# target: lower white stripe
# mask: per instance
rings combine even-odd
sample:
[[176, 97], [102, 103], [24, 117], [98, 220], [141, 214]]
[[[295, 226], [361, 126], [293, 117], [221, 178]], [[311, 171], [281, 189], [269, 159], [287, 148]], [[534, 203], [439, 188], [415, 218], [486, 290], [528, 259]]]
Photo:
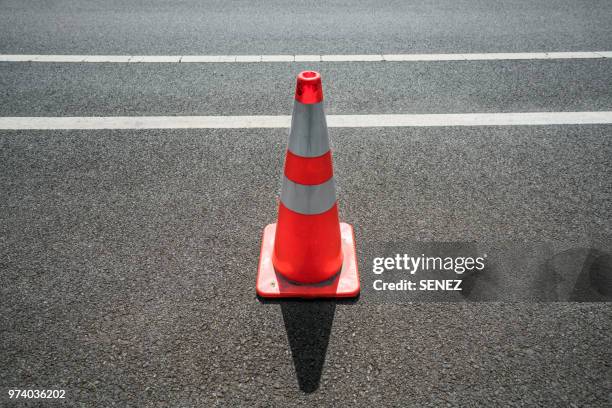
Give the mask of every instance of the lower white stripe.
[[[421, 127], [454, 126], [560, 125], [612, 124], [612, 111], [596, 111], [592, 112], [542, 112], [496, 113], [438, 114], [392, 114], [370, 115], [327, 115], [327, 127]], [[142, 116], [138, 117], [0, 117], [0, 129], [7, 130], [34, 129], [159, 129], [202, 128], [289, 128], [291, 121], [291, 116]]]
[[293, 182], [284, 175], [281, 193], [281, 202], [289, 209], [300, 214], [311, 215], [322, 214], [332, 208], [336, 201], [335, 181], [333, 177], [323, 183], [315, 185], [304, 185]]
[[575, 59], [612, 58], [612, 51], [585, 51], [583, 52], [542, 52], [520, 53], [465, 53], [443, 54], [373, 54], [351, 55], [196, 55], [174, 56], [153, 55], [143, 56], [121, 55], [16, 55], [0, 54], [0, 62], [47, 62], [70, 63], [175, 63], [257, 63], [290, 62], [378, 62], [386, 61], [393, 62], [428, 61], [454, 61], [491, 60], [528, 60], [551, 59]]

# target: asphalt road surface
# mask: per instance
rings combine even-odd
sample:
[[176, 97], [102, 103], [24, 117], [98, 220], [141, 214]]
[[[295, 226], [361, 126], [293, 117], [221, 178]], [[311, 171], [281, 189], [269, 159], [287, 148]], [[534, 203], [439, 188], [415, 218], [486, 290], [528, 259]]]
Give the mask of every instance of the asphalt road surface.
[[[356, 301], [263, 301], [255, 296], [255, 278], [263, 227], [275, 220], [287, 129], [0, 130], [0, 406], [150, 407], [233, 406], [605, 406], [612, 404], [612, 311], [609, 280], [593, 287], [593, 274], [612, 270], [612, 124], [589, 125], [353, 128], [330, 128], [341, 219], [354, 225], [363, 294]], [[612, 43], [612, 2], [457, 1], [325, 4], [318, 2], [252, 4], [248, 2], [22, 2], [1, 0], [0, 54], [110, 54], [133, 55], [327, 53], [343, 54], [574, 51], [606, 51]], [[222, 64], [0, 63], [0, 116], [290, 115], [295, 75], [304, 68], [322, 72], [328, 114], [612, 111], [612, 60], [566, 60]], [[385, 297], [372, 289], [372, 259], [414, 244], [449, 242], [498, 249], [511, 245], [526, 249], [511, 270], [519, 284], [537, 273], [583, 285], [580, 294], [560, 284], [557, 298], [496, 302], [474, 297], [458, 302], [423, 302], [408, 296]], [[8, 389], [66, 389], [65, 400], [9, 400]]]
[[379, 50], [386, 53], [403, 52], [415, 53], [460, 52], [594, 51], [608, 49], [612, 32], [609, 16], [612, 8], [608, 0], [581, 2], [569, 0], [549, 0], [543, 3], [526, 0], [478, 0], [390, 1], [383, 4], [375, 0], [350, 2], [346, 1], [323, 2], [315, 1], [288, 2], [214, 1], [185, 0], [178, 3], [159, 0], [109, 1], [82, 0], [36, 1], [2, 0], [3, 12], [0, 17], [1, 53], [63, 54], [88, 54], [94, 50], [99, 54], [263, 54], [292, 53], [364, 54]]

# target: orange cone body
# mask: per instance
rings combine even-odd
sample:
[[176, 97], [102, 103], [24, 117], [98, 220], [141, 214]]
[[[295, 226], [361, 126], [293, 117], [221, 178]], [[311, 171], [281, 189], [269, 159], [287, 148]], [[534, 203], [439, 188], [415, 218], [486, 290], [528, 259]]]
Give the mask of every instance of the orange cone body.
[[[313, 73], [303, 73], [298, 76], [296, 90], [294, 115], [288, 150], [286, 154], [283, 189], [279, 208], [274, 250], [272, 259], [275, 270], [290, 280], [299, 283], [315, 283], [328, 280], [340, 271], [343, 259], [342, 254], [338, 212], [336, 202], [331, 155], [322, 103], [323, 96], [320, 75]], [[318, 203], [308, 204], [315, 197], [322, 201], [323, 206]]]
[[258, 276], [257, 293], [264, 297], [353, 297], [360, 292], [352, 227], [339, 221], [331, 154], [323, 106], [323, 96], [320, 74], [308, 70], [298, 75], [290, 137], [286, 157], [277, 223], [269, 225], [264, 231]]
[[339, 221], [336, 205], [324, 213], [317, 215], [303, 215], [286, 208], [281, 202], [279, 209], [278, 222], [276, 232], [273, 260], [274, 269], [290, 280], [299, 283], [314, 283], [326, 281], [340, 271], [343, 259], [341, 249]]

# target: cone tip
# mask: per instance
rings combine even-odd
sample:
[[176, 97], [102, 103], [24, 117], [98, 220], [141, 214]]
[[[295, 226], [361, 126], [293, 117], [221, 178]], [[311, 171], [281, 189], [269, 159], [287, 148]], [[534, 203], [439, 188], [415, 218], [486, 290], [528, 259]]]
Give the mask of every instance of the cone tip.
[[321, 76], [317, 71], [304, 71], [297, 75], [297, 83], [295, 95], [296, 100], [302, 103], [309, 104], [313, 104], [321, 102], [323, 99]]

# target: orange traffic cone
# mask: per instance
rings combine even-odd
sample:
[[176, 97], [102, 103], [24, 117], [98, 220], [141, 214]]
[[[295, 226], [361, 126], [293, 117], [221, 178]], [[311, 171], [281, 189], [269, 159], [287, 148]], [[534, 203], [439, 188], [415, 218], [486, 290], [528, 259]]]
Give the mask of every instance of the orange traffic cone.
[[258, 296], [275, 298], [290, 297], [314, 298], [321, 297], [356, 297], [360, 290], [353, 230], [349, 224], [339, 222], [331, 154], [323, 105], [323, 97], [320, 73], [307, 71], [298, 74], [288, 150], [286, 154], [285, 166], [277, 224], [269, 224], [264, 230], [256, 287]]

